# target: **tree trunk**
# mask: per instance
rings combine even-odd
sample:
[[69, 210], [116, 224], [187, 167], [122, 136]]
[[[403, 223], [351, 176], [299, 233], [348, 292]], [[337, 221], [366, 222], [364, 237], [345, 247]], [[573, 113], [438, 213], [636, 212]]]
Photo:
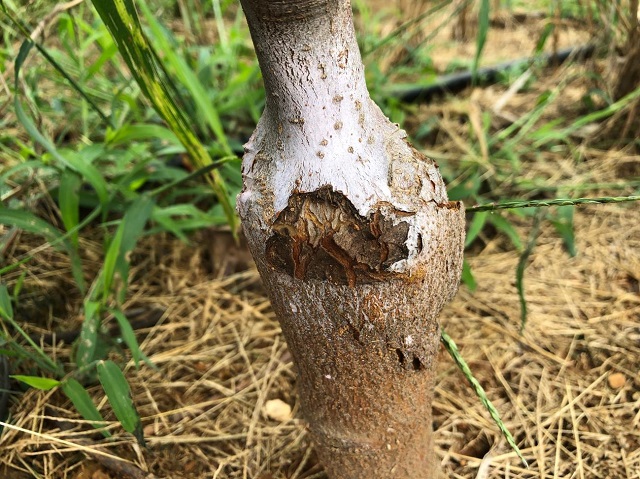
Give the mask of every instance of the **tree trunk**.
[[462, 204], [448, 201], [438, 166], [405, 142], [406, 133], [390, 122], [368, 96], [348, 0], [242, 0], [263, 75], [266, 91], [266, 107], [259, 124], [246, 146], [243, 164], [244, 188], [237, 201], [247, 240], [297, 366], [300, 403], [323, 465], [331, 479], [436, 478], [438, 469], [434, 455], [431, 406], [440, 334], [437, 315], [458, 289], [464, 238], [464, 214]]

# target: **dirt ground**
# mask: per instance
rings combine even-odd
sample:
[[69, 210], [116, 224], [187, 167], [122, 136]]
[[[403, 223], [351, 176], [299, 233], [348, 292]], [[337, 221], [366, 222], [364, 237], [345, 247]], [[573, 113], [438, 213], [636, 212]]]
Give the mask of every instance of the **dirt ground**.
[[[485, 230], [466, 255], [479, 287], [472, 293], [465, 285], [441, 316], [443, 327], [457, 344], [529, 461], [530, 469], [524, 469], [444, 349], [440, 353], [433, 421], [438, 455], [446, 478], [640, 479], [640, 207], [636, 202], [613, 206], [586, 206], [575, 209], [576, 257], [569, 257], [552, 225], [544, 221], [524, 277], [529, 314], [524, 334], [520, 334], [520, 306], [515, 283], [519, 254], [504, 236]], [[82, 421], [62, 393], [29, 390], [11, 405], [11, 429], [5, 430], [0, 445], [0, 478], [92, 479], [161, 478], [325, 479], [298, 409], [294, 368], [277, 322], [246, 251], [236, 249], [214, 232], [199, 232], [188, 245], [168, 236], [151, 236], [135, 253], [130, 295], [125, 306], [143, 326], [138, 331], [142, 348], [156, 368], [127, 366], [133, 397], [142, 418], [147, 447], [143, 448], [122, 430], [96, 387], [94, 401], [109, 420], [115, 440], [103, 441]], [[31, 323], [29, 332], [78, 330], [81, 316], [65, 257], [50, 249], [37, 252], [25, 284], [27, 299], [23, 313]], [[584, 144], [575, 156], [546, 154], [527, 163], [521, 177], [541, 179], [550, 185], [623, 182], [640, 175], [640, 157], [623, 145], [602, 153]], [[438, 116], [443, 134], [433, 144], [418, 145], [448, 158], [463, 149], [455, 142], [469, 130], [455, 119], [475, 108], [487, 110], [506, 93], [506, 86], [472, 91], [456, 101], [420, 107], [407, 125], [413, 128], [427, 117]], [[504, 118], [521, 115], [540, 92], [514, 96], [504, 108]], [[89, 265], [98, 270], [102, 245], [98, 237], [82, 245]], [[552, 116], [575, 109], [572, 95], [587, 88], [583, 83], [567, 89], [566, 100], [545, 114]], [[531, 231], [531, 219], [508, 215], [523, 241]], [[12, 252], [17, 258], [40, 243], [25, 235]], [[66, 360], [71, 352], [68, 343], [45, 347], [51, 356]], [[236, 264], [237, 273], [225, 274], [225, 261]], [[634, 192], [595, 190], [589, 196]], [[512, 59], [522, 56], [523, 46], [513, 46]], [[516, 25], [513, 35], [521, 38], [530, 34]], [[562, 37], [565, 44], [575, 44], [572, 38]]]

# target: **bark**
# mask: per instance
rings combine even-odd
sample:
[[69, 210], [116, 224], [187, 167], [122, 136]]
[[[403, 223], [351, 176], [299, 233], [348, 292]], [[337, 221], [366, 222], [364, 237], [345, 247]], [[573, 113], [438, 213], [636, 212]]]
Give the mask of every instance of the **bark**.
[[297, 366], [300, 403], [321, 460], [331, 479], [436, 478], [437, 472], [432, 435], [431, 406], [440, 333], [437, 315], [457, 290], [461, 268], [464, 233], [464, 214], [462, 204], [448, 201], [445, 186], [436, 164], [406, 143], [404, 131], [389, 121], [369, 97], [353, 27], [349, 0], [242, 0], [263, 75], [267, 95], [265, 111], [252, 137], [245, 147], [243, 166], [244, 187], [237, 201], [247, 240]]

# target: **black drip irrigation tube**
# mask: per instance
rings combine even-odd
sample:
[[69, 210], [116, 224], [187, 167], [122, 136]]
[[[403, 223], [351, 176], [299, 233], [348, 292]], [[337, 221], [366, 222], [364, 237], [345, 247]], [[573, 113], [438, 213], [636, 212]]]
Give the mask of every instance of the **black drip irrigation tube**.
[[467, 71], [441, 76], [432, 84], [407, 88], [396, 87], [390, 89], [389, 95], [405, 103], [431, 102], [434, 98], [444, 96], [448, 94], [456, 94], [473, 85], [485, 86], [497, 83], [501, 73], [514, 68], [527, 67], [537, 62], [543, 63], [547, 66], [559, 65], [571, 57], [583, 61], [591, 57], [595, 51], [595, 45], [590, 44], [582, 46], [568, 48], [552, 53], [510, 61], [491, 66], [478, 69], [475, 84], [472, 71]]

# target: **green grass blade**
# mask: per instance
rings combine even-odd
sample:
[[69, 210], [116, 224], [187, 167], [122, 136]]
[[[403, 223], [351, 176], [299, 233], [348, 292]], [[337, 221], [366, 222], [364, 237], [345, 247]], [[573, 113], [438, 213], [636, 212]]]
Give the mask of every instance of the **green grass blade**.
[[630, 105], [640, 97], [640, 88], [638, 88], [616, 102], [601, 110], [591, 113], [579, 118], [568, 127], [564, 129], [553, 129], [533, 143], [534, 148], [539, 149], [548, 143], [554, 141], [564, 141], [581, 128], [585, 126], [607, 118], [622, 110]]
[[[52, 247], [58, 247], [66, 241], [75, 231], [79, 231], [91, 223], [100, 215], [101, 207], [97, 206], [76, 226], [66, 233], [56, 237], [56, 238], [48, 241]], [[73, 248], [68, 248], [67, 250], [71, 256], [72, 272], [77, 285], [82, 293], [85, 294], [85, 287], [79, 255], [74, 260], [74, 252]], [[32, 256], [28, 256], [10, 265], [0, 268], [0, 275], [5, 275], [15, 270], [32, 259]], [[14, 224], [6, 218], [12, 219], [12, 215], [16, 210], [7, 209], [0, 205], [0, 224]], [[18, 212], [18, 215], [23, 215], [24, 212]], [[5, 221], [1, 220], [4, 216]], [[32, 215], [36, 220], [38, 218]]]
[[566, 206], [573, 205], [596, 204], [621, 203], [625, 202], [640, 201], [640, 196], [636, 195], [629, 195], [631, 196], [613, 197], [579, 198], [573, 199], [530, 200], [528, 201], [508, 201], [497, 203], [494, 202], [465, 208], [466, 213], [475, 213], [485, 211], [491, 211], [503, 209], [513, 209], [535, 207]]
[[[174, 46], [170, 44], [166, 37], [167, 33], [162, 27], [144, 0], [140, 0], [138, 3], [152, 31], [154, 40], [157, 42], [160, 49], [166, 57], [168, 61], [172, 66], [183, 86], [189, 91], [198, 110], [206, 120], [211, 130], [215, 135], [222, 146], [226, 155], [231, 155], [232, 151], [230, 147], [219, 116], [205, 88], [198, 77], [184, 58], [177, 54]], [[157, 61], [162, 64], [161, 60]]]
[[83, 386], [76, 379], [70, 378], [61, 384], [62, 390], [72, 403], [76, 409], [85, 420], [90, 421], [95, 428], [100, 429], [102, 434], [106, 437], [111, 437], [111, 433], [105, 429], [106, 423], [104, 419], [92, 400], [89, 394]]
[[556, 26], [553, 21], [549, 21], [544, 27], [536, 44], [534, 51], [536, 55], [542, 54], [544, 51], [544, 47], [547, 41], [550, 37], [552, 32], [555, 30]]
[[[61, 172], [58, 194], [58, 199], [62, 221], [67, 231], [74, 230], [72, 229], [79, 224], [79, 209], [80, 197], [79, 193], [82, 185], [82, 178], [74, 171], [70, 169], [66, 169]], [[73, 231], [69, 237], [71, 243], [77, 252], [79, 242], [79, 231]]]
[[486, 222], [488, 214], [487, 212], [480, 212], [474, 216], [470, 224], [465, 240], [465, 248], [471, 245], [483, 228]]
[[96, 301], [92, 301], [86, 300], [84, 306], [84, 320], [79, 339], [77, 343], [76, 356], [76, 363], [79, 368], [86, 368], [95, 360], [95, 356], [98, 340], [98, 333], [101, 321], [101, 304]]
[[228, 156], [215, 161], [187, 175], [176, 179], [149, 192], [149, 196], [157, 196], [182, 184], [204, 175], [209, 172], [219, 168], [232, 161], [237, 160], [237, 156]]
[[577, 255], [577, 251], [575, 243], [575, 235], [573, 219], [574, 215], [574, 206], [562, 206], [557, 208], [557, 214], [555, 218], [551, 220], [551, 222], [557, 232], [561, 237], [568, 252], [571, 257], [575, 257]]
[[102, 278], [103, 298], [108, 298], [110, 294], [111, 288], [115, 278], [116, 269], [121, 249], [123, 234], [124, 236], [124, 229], [122, 226], [124, 222], [123, 220], [117, 229], [109, 245], [109, 247], [105, 256], [104, 262], [101, 274]]
[[27, 275], [27, 271], [23, 271], [19, 276], [17, 280], [15, 281], [13, 289], [13, 301], [17, 303], [21, 290], [22, 292], [22, 288], [24, 285], [24, 281]]
[[[60, 63], [55, 60], [43, 46], [31, 38], [31, 34], [26, 27], [5, 8], [3, 8], [3, 11], [12, 24], [18, 29], [25, 39], [23, 44], [29, 44], [21, 59], [19, 54], [18, 57], [20, 61], [19, 66], [23, 63], [29, 50], [34, 46], [43, 56], [83, 98], [97, 113], [105, 123], [109, 123], [108, 117], [85, 91], [63, 67]], [[15, 75], [17, 79], [19, 67], [17, 66], [15, 70]], [[5, 6], [0, 2], [3, 7]]]
[[[495, 134], [490, 141], [490, 146], [505, 138], [512, 133], [517, 132], [510, 138], [504, 142], [499, 151], [495, 153], [496, 156], [505, 155], [509, 152], [517, 151], [517, 146], [523, 142], [528, 134], [532, 136], [535, 134], [530, 132], [542, 116], [547, 107], [552, 104], [564, 89], [564, 83], [561, 83], [558, 87], [539, 96], [538, 102], [534, 108], [503, 130]], [[553, 127], [549, 131], [554, 132]]]
[[[127, 210], [116, 232], [114, 240], [110, 246], [105, 258], [104, 279], [104, 298], [108, 297], [109, 291], [114, 279], [114, 273], [118, 274], [123, 285], [121, 290], [124, 294], [128, 282], [129, 262], [128, 256], [137, 243], [152, 212], [155, 205], [154, 199], [147, 195], [140, 195]], [[107, 272], [107, 263], [111, 269]]]
[[44, 220], [27, 211], [9, 209], [0, 205], [0, 224], [11, 225], [30, 233], [44, 237], [53, 247], [62, 248], [68, 253], [71, 261], [72, 273], [77, 285], [81, 292], [84, 292], [85, 286], [82, 270], [81, 260], [76, 250], [62, 233]]
[[16, 344], [17, 348], [36, 363], [42, 369], [57, 374], [62, 374], [62, 368], [51, 359], [31, 338], [20, 326], [14, 319], [10, 296], [7, 288], [5, 284], [0, 283], [0, 318], [10, 324], [27, 343], [37, 354], [33, 354], [20, 346]]
[[151, 196], [145, 195], [141, 195], [134, 201], [125, 214], [122, 222], [120, 226], [124, 231], [122, 243], [122, 248], [120, 252], [120, 261], [124, 261], [127, 254], [132, 251], [143, 232], [146, 223], [155, 205], [155, 201]]
[[528, 259], [532, 252], [535, 246], [539, 232], [542, 216], [539, 211], [534, 218], [533, 226], [525, 249], [520, 255], [516, 270], [516, 288], [517, 288], [520, 305], [520, 332], [523, 333], [526, 326], [528, 311], [524, 288], [524, 274], [527, 264]]
[[[195, 166], [199, 168], [209, 165], [212, 161], [207, 151], [191, 128], [190, 121], [176, 102], [178, 95], [174, 86], [168, 81], [164, 67], [153, 50], [142, 29], [139, 18], [132, 0], [92, 0], [95, 7], [117, 44], [123, 58], [129, 67], [136, 81], [147, 98], [187, 150]], [[227, 188], [220, 173], [213, 170], [210, 183], [224, 211], [232, 230], [236, 230], [238, 222]]]
[[100, 44], [100, 50], [101, 52], [98, 58], [89, 65], [83, 74], [83, 78], [86, 80], [93, 78], [98, 73], [104, 71], [105, 65], [117, 55], [118, 51], [117, 46], [108, 33], [108, 31], [104, 28], [94, 27], [92, 26], [88, 28], [95, 28], [95, 30], [97, 38], [91, 40], [95, 43]]
[[[362, 56], [365, 57], [384, 46], [395, 41], [405, 33], [413, 28], [418, 27], [421, 22], [451, 4], [453, 0], [445, 0], [436, 4], [428, 10], [418, 16], [403, 23], [387, 35], [374, 43], [370, 48], [366, 49], [362, 52]], [[469, 4], [471, 0], [466, 0], [462, 2], [451, 15], [451, 18], [455, 17], [460, 10]], [[431, 35], [429, 35], [423, 43], [425, 43], [431, 40]]]
[[218, 37], [221, 45], [222, 50], [226, 56], [231, 55], [231, 51], [229, 43], [229, 38], [226, 29], [223, 16], [222, 9], [220, 4], [220, 0], [212, 0], [214, 15]]
[[118, 310], [110, 310], [118, 323], [122, 336], [123, 340], [130, 350], [137, 369], [140, 362], [142, 360], [149, 361], [141, 350], [134, 331], [129, 321], [122, 311]]
[[477, 282], [473, 274], [471, 267], [467, 261], [468, 260], [463, 260], [463, 266], [461, 278], [463, 282], [472, 293], [477, 289]]
[[129, 385], [124, 375], [118, 366], [110, 360], [100, 361], [97, 365], [97, 371], [99, 380], [106, 394], [108, 400], [116, 416], [125, 430], [135, 436], [139, 444], [145, 446], [141, 421], [138, 413], [132, 401]]
[[577, 191], [600, 190], [619, 190], [633, 188], [640, 188], [640, 181], [605, 182], [601, 183], [594, 183], [571, 185], [558, 184], [556, 185], [548, 185], [545, 180], [541, 178], [540, 180], [527, 180], [525, 179], [517, 181], [516, 184], [518, 190], [527, 192], [532, 191], [556, 191], [560, 190], [577, 192]]
[[[102, 206], [105, 207], [108, 199], [107, 187], [106, 183], [97, 169], [89, 163], [84, 162], [79, 158], [75, 157], [65, 157], [59, 153], [53, 144], [39, 131], [35, 125], [28, 117], [22, 106], [18, 95], [16, 95], [14, 101], [14, 108], [17, 117], [31, 137], [42, 146], [58, 161], [62, 164], [78, 172], [85, 180], [89, 182], [96, 192]], [[33, 45], [32, 41], [28, 40], [22, 43], [18, 54], [14, 63], [15, 68], [14, 81], [16, 91], [19, 91], [19, 72]]]
[[478, 30], [476, 40], [476, 49], [471, 71], [474, 83], [478, 81], [477, 74], [482, 53], [485, 46], [489, 28], [490, 2], [489, 0], [481, 0], [480, 8], [478, 16]]
[[488, 218], [489, 223], [491, 223], [496, 229], [498, 231], [506, 235], [511, 241], [515, 248], [520, 252], [523, 248], [522, 242], [517, 231], [509, 221], [503, 217], [495, 214], [491, 214]]
[[[62, 237], [62, 233], [56, 228], [51, 225], [46, 221], [40, 218], [28, 211], [10, 209], [0, 206], [0, 224], [11, 225], [30, 233], [44, 237], [46, 241], [60, 243], [58, 240]], [[62, 240], [63, 245], [69, 249], [69, 244]]]
[[159, 207], [154, 210], [152, 219], [162, 227], [160, 228], [151, 228], [150, 233], [158, 232], [164, 230], [169, 231], [188, 244], [189, 241], [184, 232], [205, 228], [215, 225], [223, 225], [225, 219], [222, 214], [216, 214], [214, 210], [207, 212], [201, 210], [194, 205], [188, 204], [182, 204], [164, 207]]
[[108, 130], [106, 134], [105, 142], [111, 146], [116, 146], [126, 144], [133, 141], [158, 140], [162, 140], [174, 145], [182, 145], [173, 132], [164, 126], [151, 124], [137, 124], [135, 125], [125, 125], [115, 130]]
[[19, 375], [11, 375], [10, 377], [38, 390], [48, 391], [60, 385], [60, 381], [54, 379], [35, 376]]
[[528, 468], [528, 464], [513, 437], [502, 421], [498, 411], [488, 398], [483, 388], [474, 376], [465, 360], [462, 357], [453, 339], [443, 330], [441, 332], [441, 340], [447, 350], [458, 367], [470, 383], [474, 391], [492, 418], [503, 435], [507, 442], [520, 459], [524, 466]]
[[0, 318], [4, 318], [6, 319], [13, 318], [13, 310], [11, 302], [11, 298], [8, 291], [7, 286], [4, 284], [0, 283]]
[[15, 113], [17, 117], [31, 137], [38, 143], [44, 147], [53, 157], [63, 165], [79, 173], [95, 190], [101, 204], [105, 207], [108, 200], [108, 191], [106, 182], [98, 170], [92, 164], [84, 162], [83, 160], [75, 155], [67, 156], [63, 156], [50, 141], [41, 134], [37, 129], [35, 125], [27, 116], [17, 95], [14, 102]]

